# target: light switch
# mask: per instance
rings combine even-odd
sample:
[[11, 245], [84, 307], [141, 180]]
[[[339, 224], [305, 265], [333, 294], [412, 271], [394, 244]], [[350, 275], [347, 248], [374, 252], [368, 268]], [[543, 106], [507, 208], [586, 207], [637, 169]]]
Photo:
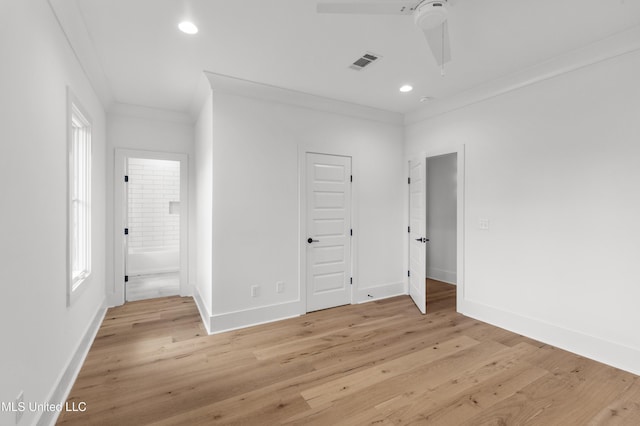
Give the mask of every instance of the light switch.
[[489, 230], [489, 220], [487, 219], [479, 219], [479, 229], [484, 230]]

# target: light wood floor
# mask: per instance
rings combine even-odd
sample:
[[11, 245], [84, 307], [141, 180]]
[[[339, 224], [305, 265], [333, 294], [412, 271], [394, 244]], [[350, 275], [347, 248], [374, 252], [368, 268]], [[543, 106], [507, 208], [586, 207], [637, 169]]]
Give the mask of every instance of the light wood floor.
[[293, 319], [207, 337], [192, 299], [175, 297], [136, 302], [110, 309], [70, 395], [69, 402], [88, 404], [86, 412], [63, 412], [58, 424], [89, 425], [197, 425], [220, 424], [266, 425], [371, 425], [640, 425], [640, 382], [638, 377], [463, 316], [455, 312], [455, 287], [433, 281], [429, 286], [429, 314], [421, 316], [406, 295], [381, 301], [324, 310]]

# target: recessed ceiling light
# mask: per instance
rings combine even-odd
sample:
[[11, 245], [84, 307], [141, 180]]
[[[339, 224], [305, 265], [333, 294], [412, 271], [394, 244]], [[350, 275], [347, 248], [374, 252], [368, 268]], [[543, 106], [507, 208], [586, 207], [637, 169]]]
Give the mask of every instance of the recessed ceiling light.
[[404, 93], [409, 92], [413, 90], [413, 87], [410, 85], [402, 85], [399, 90]]
[[192, 22], [188, 21], [184, 21], [180, 23], [179, 22], [178, 28], [183, 32], [187, 34], [195, 34], [199, 31], [198, 30], [197, 26]]

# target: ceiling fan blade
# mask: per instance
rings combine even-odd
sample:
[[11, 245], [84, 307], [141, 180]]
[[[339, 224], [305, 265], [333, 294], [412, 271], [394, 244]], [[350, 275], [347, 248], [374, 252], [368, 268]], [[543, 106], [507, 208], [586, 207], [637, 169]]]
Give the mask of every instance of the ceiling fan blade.
[[451, 60], [451, 56], [447, 20], [443, 24], [432, 29], [424, 30], [423, 31], [432, 53], [436, 61], [439, 66], [443, 65]]
[[354, 14], [372, 14], [395, 15], [410, 15], [423, 0], [392, 0], [390, 1], [383, 1], [361, 2], [352, 1], [342, 2], [319, 2], [317, 5], [317, 13], [323, 13]]

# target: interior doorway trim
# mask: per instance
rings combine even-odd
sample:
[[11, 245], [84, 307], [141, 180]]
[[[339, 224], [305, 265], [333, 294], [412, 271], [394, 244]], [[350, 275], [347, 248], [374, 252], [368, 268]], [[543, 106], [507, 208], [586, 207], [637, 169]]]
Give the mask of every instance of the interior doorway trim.
[[[465, 144], [454, 146], [454, 147], [437, 150], [423, 152], [406, 159], [407, 163], [412, 158], [418, 158], [422, 159], [426, 162], [428, 158], [451, 154], [457, 154], [457, 201], [456, 224], [457, 232], [456, 241], [457, 245], [456, 252], [456, 285], [457, 289], [456, 306], [457, 311], [463, 313], [465, 300], [465, 277], [464, 273], [465, 269], [465, 196], [466, 183], [465, 156]], [[407, 276], [407, 284], [406, 288], [408, 293], [410, 284]], [[409, 261], [408, 257], [409, 253], [407, 250], [407, 266]], [[408, 207], [408, 199], [406, 204]], [[407, 240], [407, 247], [409, 245]]]
[[125, 149], [116, 148], [115, 153], [114, 186], [114, 280], [108, 299], [112, 301], [112, 305], [122, 305], [125, 301], [125, 235], [124, 231], [127, 214], [126, 208], [127, 204], [125, 199], [126, 195], [125, 183], [126, 167], [128, 159], [133, 158], [178, 161], [180, 165], [180, 228], [179, 232], [180, 248], [180, 271], [179, 276], [181, 296], [187, 296], [191, 294], [188, 282], [188, 229], [189, 207], [188, 178], [189, 174], [188, 167], [188, 158], [187, 154]]

